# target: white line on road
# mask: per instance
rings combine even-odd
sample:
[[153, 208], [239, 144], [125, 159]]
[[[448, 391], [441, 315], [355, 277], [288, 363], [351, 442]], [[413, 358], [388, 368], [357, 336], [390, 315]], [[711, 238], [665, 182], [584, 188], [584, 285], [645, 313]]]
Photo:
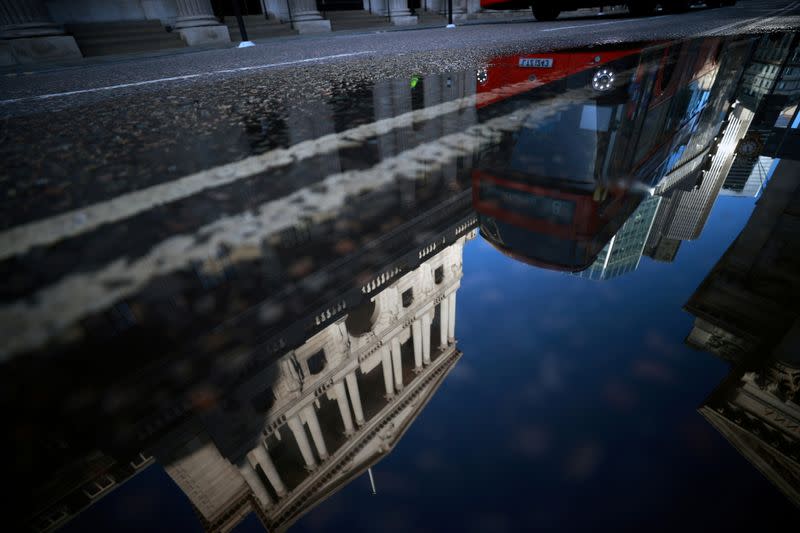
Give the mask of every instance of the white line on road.
[[194, 173], [181, 178], [131, 192], [87, 206], [21, 225], [0, 232], [0, 260], [28, 251], [33, 247], [52, 244], [93, 230], [105, 224], [117, 222], [156, 207], [183, 199], [208, 189], [215, 188], [309, 158], [349, 147], [357, 146], [368, 139], [401, 128], [497, 99], [498, 95], [511, 95], [521, 91], [534, 88], [539, 82], [521, 82], [487, 92], [464, 97], [360, 126], [347, 130], [300, 142], [287, 148], [276, 149], [237, 161]]
[[273, 199], [245, 212], [224, 216], [189, 233], [173, 235], [156, 244], [143, 256], [132, 258], [120, 256], [94, 271], [75, 272], [25, 298], [0, 306], [0, 337], [5, 341], [0, 347], [0, 362], [16, 353], [37, 348], [89, 314], [102, 311], [124, 298], [138, 292], [153, 279], [178, 271], [194, 263], [203, 264], [216, 255], [223, 244], [227, 247], [231, 258], [239, 256], [243, 262], [261, 256], [261, 247], [270, 237], [309, 218], [316, 222], [333, 219], [350, 199], [368, 191], [380, 190], [402, 180], [417, 180], [443, 169], [449, 163], [460, 157], [470, 157], [483, 148], [499, 142], [503, 135], [518, 130], [525, 119], [544, 120], [561, 112], [575, 101], [568, 97], [557, 96], [544, 103], [539, 102], [414, 147], [382, 160], [374, 166], [366, 169], [345, 171], [329, 175], [319, 182], [296, 190], [284, 197]]
[[374, 53], [374, 51], [357, 52], [338, 54], [313, 58], [261, 65], [218, 70], [186, 75], [161, 78], [108, 86], [31, 96], [4, 100], [0, 100], [0, 104], [12, 104], [21, 102], [47, 99], [89, 93], [115, 90], [124, 88], [141, 86], [159, 83], [177, 81], [209, 76], [254, 70], [267, 69], [284, 66], [362, 55]]
[[[636, 19], [617, 20], [594, 24], [595, 23], [589, 23], [580, 25], [566, 26], [561, 26], [540, 30], [542, 32], [549, 32], [568, 29], [581, 28], [592, 28], [605, 25], [626, 23], [633, 22], [641, 22], [643, 19], [635, 18]], [[665, 16], [660, 16], [658, 17], [650, 17], [653, 18], [662, 18]]]

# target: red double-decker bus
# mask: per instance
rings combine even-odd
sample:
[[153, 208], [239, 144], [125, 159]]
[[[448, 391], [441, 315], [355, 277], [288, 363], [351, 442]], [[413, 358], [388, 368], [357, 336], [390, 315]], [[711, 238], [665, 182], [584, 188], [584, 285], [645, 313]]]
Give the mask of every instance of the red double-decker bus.
[[[505, 56], [494, 59], [486, 69], [478, 73], [478, 91], [487, 94], [478, 102], [479, 117], [504, 104], [528, 114], [520, 129], [477, 156], [473, 172], [473, 205], [479, 216], [482, 236], [500, 251], [528, 263], [557, 270], [580, 271], [590, 266], [600, 251], [676, 161], [689, 150], [703, 150], [696, 141], [710, 142], [714, 134], [696, 135], [704, 113], [713, 119], [728, 102], [724, 95], [712, 95], [719, 63], [722, 40], [712, 38], [677, 42]], [[705, 120], [705, 129], [719, 127], [719, 122]]]

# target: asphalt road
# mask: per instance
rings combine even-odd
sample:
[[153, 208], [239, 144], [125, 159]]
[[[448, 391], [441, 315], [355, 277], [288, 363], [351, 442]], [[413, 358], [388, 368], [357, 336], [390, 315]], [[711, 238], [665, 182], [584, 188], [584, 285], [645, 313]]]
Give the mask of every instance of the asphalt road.
[[333, 77], [375, 81], [389, 77], [474, 68], [497, 54], [626, 41], [667, 39], [705, 35], [759, 32], [796, 28], [800, 23], [800, 2], [784, 0], [741, 0], [736, 6], [717, 9], [696, 8], [685, 14], [634, 18], [624, 15], [609, 17], [572, 17], [547, 23], [530, 21], [487, 22], [463, 25], [453, 29], [442, 28], [301, 36], [268, 40], [255, 47], [207, 50], [156, 57], [130, 58], [83, 66], [55, 67], [23, 72], [9, 72], [0, 77], [0, 117], [91, 103], [100, 99], [201, 83], [209, 86], [223, 78], [258, 75], [294, 79], [311, 93], [324, 80]]

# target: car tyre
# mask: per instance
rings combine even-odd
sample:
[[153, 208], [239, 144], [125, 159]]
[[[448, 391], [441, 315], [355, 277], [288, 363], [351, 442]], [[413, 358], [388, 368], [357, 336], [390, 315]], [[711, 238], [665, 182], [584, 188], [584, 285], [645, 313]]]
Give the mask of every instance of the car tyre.
[[646, 16], [650, 16], [654, 14], [656, 6], [656, 2], [651, 0], [633, 0], [627, 4], [630, 13], [634, 16], [639, 17]]
[[537, 21], [551, 21], [556, 19], [560, 15], [560, 10], [550, 5], [544, 5], [532, 4], [532, 9], [533, 15]]
[[683, 13], [689, 11], [690, 7], [690, 4], [689, 0], [669, 0], [662, 3], [664, 10], [670, 13]]

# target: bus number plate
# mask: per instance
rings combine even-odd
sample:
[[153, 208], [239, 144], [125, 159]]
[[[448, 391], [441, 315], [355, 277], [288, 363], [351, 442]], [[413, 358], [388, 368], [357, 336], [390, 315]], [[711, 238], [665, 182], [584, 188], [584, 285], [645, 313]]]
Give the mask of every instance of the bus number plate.
[[519, 67], [538, 68], [552, 68], [553, 64], [553, 58], [519, 58]]

